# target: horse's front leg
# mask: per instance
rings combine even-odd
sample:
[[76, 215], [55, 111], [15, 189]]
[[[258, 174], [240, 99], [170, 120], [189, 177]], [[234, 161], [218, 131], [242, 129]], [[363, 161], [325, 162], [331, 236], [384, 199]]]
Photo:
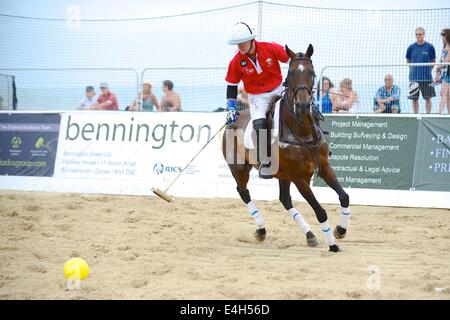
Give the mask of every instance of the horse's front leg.
[[291, 181], [287, 180], [279, 179], [279, 199], [282, 204], [292, 217], [293, 219], [298, 225], [302, 231], [306, 236], [308, 246], [313, 247], [318, 246], [319, 244], [318, 240], [312, 232], [310, 227], [301, 214], [297, 209], [293, 207], [290, 192], [290, 187]]
[[325, 242], [329, 247], [329, 250], [333, 252], [339, 252], [340, 250], [336, 244], [336, 240], [331, 231], [326, 212], [321, 206], [318, 202], [313, 193], [309, 185], [310, 179], [300, 177], [294, 181], [293, 181], [301, 194], [313, 209], [320, 224], [323, 234]]
[[332, 168], [329, 164], [328, 164], [320, 168], [319, 176], [338, 194], [341, 207], [341, 222], [336, 226], [334, 230], [334, 234], [337, 239], [341, 239], [345, 237], [349, 224], [350, 217], [351, 215], [349, 207], [349, 198], [348, 194], [344, 191], [342, 187], [338, 181]]
[[264, 241], [266, 237], [265, 221], [263, 217], [253, 201], [252, 201], [249, 190], [248, 191], [247, 186], [249, 179], [249, 174], [252, 168], [252, 166], [248, 164], [239, 165], [233, 164], [229, 164], [229, 167], [234, 178], [237, 184], [237, 190], [242, 200], [246, 205], [255, 223], [256, 227], [255, 236], [258, 241]]

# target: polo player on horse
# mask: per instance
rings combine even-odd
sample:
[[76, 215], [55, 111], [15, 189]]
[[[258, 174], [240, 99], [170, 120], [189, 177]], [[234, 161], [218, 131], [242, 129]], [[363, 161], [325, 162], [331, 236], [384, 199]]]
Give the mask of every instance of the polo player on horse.
[[245, 91], [248, 93], [250, 105], [250, 115], [256, 135], [256, 143], [259, 174], [260, 178], [269, 179], [274, 176], [271, 169], [270, 150], [270, 142], [267, 144], [267, 139], [263, 139], [263, 129], [267, 134], [268, 128], [266, 114], [273, 97], [281, 94], [282, 90], [282, 75], [279, 62], [288, 63], [290, 59], [286, 52], [284, 47], [276, 43], [260, 42], [255, 40], [256, 35], [254, 29], [244, 22], [239, 22], [233, 27], [228, 44], [238, 46], [238, 51], [229, 64], [226, 80], [228, 84], [227, 89], [227, 104], [228, 108], [227, 121], [228, 124], [236, 123], [239, 113], [235, 107], [239, 82], [243, 81]]
[[[279, 183], [280, 201], [306, 236], [307, 245], [313, 247], [319, 244], [317, 239], [300, 212], [293, 206], [290, 191], [291, 182], [295, 185], [300, 193], [312, 208], [320, 225], [325, 242], [329, 247], [329, 251], [337, 252], [341, 251], [335, 240], [346, 237], [350, 217], [349, 197], [340, 184], [329, 161], [330, 148], [319, 123], [323, 118], [316, 107], [313, 90], [315, 79], [315, 72], [311, 57], [314, 52], [313, 45], [309, 45], [305, 53], [300, 52], [296, 53], [288, 48], [275, 43], [256, 42], [254, 30], [245, 23], [241, 22], [235, 25], [229, 43], [238, 45], [239, 51], [230, 62], [226, 79], [228, 83], [227, 91], [228, 107], [227, 121], [229, 130], [235, 133], [244, 130], [251, 121], [256, 135], [257, 154], [259, 174], [261, 178], [277, 178]], [[236, 188], [241, 198], [246, 205], [256, 225], [255, 237], [259, 242], [267, 238], [264, 218], [252, 200], [247, 186], [250, 176], [250, 172], [254, 166], [246, 149], [243, 136], [224, 134], [222, 142], [222, 152], [225, 159], [240, 154], [244, 162], [226, 162], [237, 184]], [[326, 211], [320, 204], [311, 189], [310, 184], [314, 171], [338, 194], [341, 207], [341, 221], [332, 232]], [[270, 157], [271, 141], [267, 141], [268, 124], [266, 118], [267, 110], [272, 108], [279, 97], [278, 106], [275, 107], [275, 115], [278, 109], [279, 121], [278, 139], [284, 146], [273, 144], [278, 151], [276, 156]], [[242, 79], [245, 90], [249, 93], [250, 109], [242, 111], [240, 117], [234, 105], [237, 95], [237, 85]], [[289, 63], [289, 70], [283, 85], [279, 62]]]

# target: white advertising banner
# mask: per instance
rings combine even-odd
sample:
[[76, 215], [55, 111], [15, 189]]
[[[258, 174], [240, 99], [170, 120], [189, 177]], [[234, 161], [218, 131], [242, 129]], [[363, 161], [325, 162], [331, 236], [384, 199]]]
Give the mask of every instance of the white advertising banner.
[[[95, 193], [154, 196], [150, 188], [155, 187], [164, 190], [216, 132], [222, 127], [225, 121], [225, 113], [157, 113], [135, 112], [73, 111], [61, 113], [61, 123], [53, 177], [0, 176], [0, 189], [39, 191]], [[221, 152], [221, 145], [223, 131], [197, 156], [168, 192], [175, 197], [239, 198], [236, 188], [236, 183]], [[444, 192], [353, 189], [347, 189], [352, 204], [371, 205], [396, 205], [418, 207], [449, 207], [448, 194]], [[278, 183], [276, 179], [267, 180], [259, 179], [257, 171], [252, 169], [248, 188], [253, 199], [268, 201], [278, 199]], [[338, 198], [332, 188], [314, 187], [313, 191], [320, 203], [338, 203]], [[295, 187], [291, 185], [292, 199], [304, 201]]]
[[[131, 194], [141, 194], [146, 192], [136, 189], [137, 182], [147, 185], [146, 194], [149, 190], [147, 186], [156, 186], [163, 188], [175, 178], [193, 157], [223, 125], [225, 118], [224, 114], [210, 113], [154, 113], [70, 112], [61, 117], [60, 146], [55, 165], [55, 178], [66, 179], [82, 179], [85, 183], [84, 192], [99, 192], [105, 187], [100, 181], [109, 181], [110, 187], [114, 188], [114, 183], [136, 186], [129, 190], [121, 189], [120, 193]], [[221, 133], [205, 148], [177, 181], [178, 187], [189, 182], [199, 187], [202, 182], [216, 185], [219, 177], [218, 170], [219, 165], [228, 171], [220, 150]]]

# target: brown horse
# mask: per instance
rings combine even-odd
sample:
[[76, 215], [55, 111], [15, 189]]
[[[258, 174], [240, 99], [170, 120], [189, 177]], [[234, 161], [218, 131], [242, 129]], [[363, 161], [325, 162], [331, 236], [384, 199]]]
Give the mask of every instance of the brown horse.
[[[290, 59], [288, 74], [284, 83], [285, 90], [280, 105], [280, 125], [279, 142], [273, 145], [271, 149], [279, 152], [272, 152], [272, 161], [279, 165], [273, 176], [279, 180], [279, 200], [292, 216], [306, 236], [308, 246], [318, 246], [317, 239], [300, 213], [293, 207], [290, 194], [290, 187], [291, 181], [295, 184], [301, 194], [313, 209], [322, 229], [325, 241], [331, 251], [336, 253], [340, 250], [335, 241], [335, 237], [341, 239], [345, 237], [350, 216], [349, 205], [349, 197], [337, 180], [334, 172], [329, 162], [329, 147], [319, 123], [322, 116], [316, 107], [313, 92], [313, 88], [315, 77], [314, 67], [311, 59], [314, 49], [310, 44], [306, 53], [295, 53], [286, 46], [286, 51]], [[262, 242], [266, 236], [266, 231], [263, 218], [251, 198], [247, 186], [250, 170], [256, 166], [252, 160], [252, 150], [245, 149], [242, 134], [224, 134], [223, 139], [222, 151], [237, 185], [237, 190], [241, 198], [247, 206], [257, 226], [255, 237]], [[334, 229], [334, 237], [331, 232], [326, 212], [316, 199], [310, 187], [311, 178], [316, 171], [321, 178], [338, 194], [342, 210], [341, 221]], [[228, 126], [228, 132], [243, 132], [250, 120], [249, 110], [243, 110], [236, 123]], [[231, 155], [232, 159], [240, 157], [246, 161], [229, 161]], [[272, 100], [272, 105], [280, 96]]]

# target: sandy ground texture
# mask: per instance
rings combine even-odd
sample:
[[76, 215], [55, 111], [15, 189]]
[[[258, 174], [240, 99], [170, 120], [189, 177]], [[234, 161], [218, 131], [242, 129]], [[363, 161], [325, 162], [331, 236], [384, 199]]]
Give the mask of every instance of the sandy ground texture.
[[[256, 201], [265, 218], [268, 234], [267, 240], [260, 244], [253, 236], [255, 226], [246, 208], [239, 199], [178, 199], [173, 205], [154, 197], [114, 196], [83, 194], [0, 191], [0, 299], [450, 299], [450, 210], [354, 206], [348, 237], [338, 242], [344, 251], [336, 254], [328, 252], [312, 209], [303, 203], [296, 203], [322, 244], [316, 248], [307, 247], [305, 237], [278, 201]], [[70, 257], [83, 257], [90, 264], [91, 274], [82, 284], [81, 290], [67, 290], [62, 266]], [[333, 205], [324, 205], [334, 226], [339, 220], [339, 208]]]

